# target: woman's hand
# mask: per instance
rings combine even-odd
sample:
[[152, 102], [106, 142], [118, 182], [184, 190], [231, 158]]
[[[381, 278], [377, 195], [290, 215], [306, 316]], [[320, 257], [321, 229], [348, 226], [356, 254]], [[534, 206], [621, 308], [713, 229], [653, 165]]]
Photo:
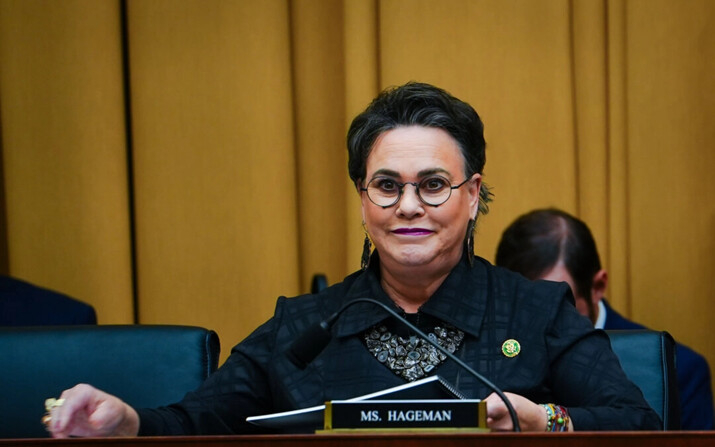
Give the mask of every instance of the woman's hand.
[[[523, 396], [506, 392], [505, 394], [514, 408], [518, 417], [520, 427], [522, 431], [545, 431], [547, 424], [547, 415], [544, 407], [531, 401]], [[503, 401], [496, 393], [491, 393], [485, 400], [487, 404], [487, 426], [492, 429], [498, 431], [513, 431], [513, 426], [512, 421], [507, 408]], [[573, 431], [573, 425], [569, 419], [569, 431]]]
[[86, 384], [79, 384], [72, 388], [64, 391], [61, 396], [62, 404], [51, 409], [51, 418], [48, 423], [48, 430], [54, 438], [65, 438], [70, 436], [83, 437], [128, 436], [137, 436], [139, 427], [139, 418], [135, 410], [118, 398]]

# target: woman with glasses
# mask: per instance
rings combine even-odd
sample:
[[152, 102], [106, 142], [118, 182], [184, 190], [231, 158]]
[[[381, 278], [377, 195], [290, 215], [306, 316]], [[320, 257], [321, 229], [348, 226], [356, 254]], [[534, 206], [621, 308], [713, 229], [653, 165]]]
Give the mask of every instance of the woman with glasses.
[[[596, 331], [577, 313], [567, 284], [531, 281], [493, 265], [473, 254], [474, 227], [479, 214], [486, 212], [490, 194], [481, 179], [486, 157], [482, 121], [470, 105], [429, 84], [411, 83], [384, 91], [354, 120], [348, 132], [349, 174], [361, 196], [365, 241], [361, 270], [319, 293], [278, 300], [274, 316], [235, 347], [225, 364], [195, 391], [176, 404], [164, 408], [136, 410], [87, 384], [63, 392], [61, 404], [50, 409], [48, 427], [54, 436], [217, 434], [257, 432], [261, 429], [245, 421], [250, 416], [298, 409], [363, 395], [437, 374], [469, 398], [487, 400], [487, 425], [496, 430], [554, 431], [658, 429], [661, 423], [636, 386], [625, 377], [604, 333]], [[314, 325], [337, 312], [328, 345], [298, 368], [290, 344]], [[504, 392], [514, 411], [484, 382], [417, 335], [415, 331], [379, 305], [360, 300], [367, 297], [392, 309]], [[305, 426], [290, 431], [312, 431], [315, 427]]]

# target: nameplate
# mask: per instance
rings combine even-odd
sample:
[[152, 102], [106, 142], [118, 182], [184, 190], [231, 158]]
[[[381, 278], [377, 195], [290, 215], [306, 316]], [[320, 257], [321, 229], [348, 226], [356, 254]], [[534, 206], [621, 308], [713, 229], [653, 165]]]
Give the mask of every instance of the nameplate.
[[449, 400], [379, 400], [357, 401], [332, 401], [326, 402], [324, 417], [324, 430], [349, 429], [376, 429], [453, 428], [486, 428], [486, 402], [478, 400], [447, 399]]

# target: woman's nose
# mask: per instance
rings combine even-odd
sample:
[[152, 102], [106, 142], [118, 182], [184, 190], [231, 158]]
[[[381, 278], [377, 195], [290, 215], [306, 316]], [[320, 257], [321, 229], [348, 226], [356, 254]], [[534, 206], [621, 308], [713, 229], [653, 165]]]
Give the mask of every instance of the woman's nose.
[[422, 202], [418, 194], [417, 186], [410, 183], [404, 185], [402, 196], [398, 203], [398, 212], [408, 217], [424, 211]]

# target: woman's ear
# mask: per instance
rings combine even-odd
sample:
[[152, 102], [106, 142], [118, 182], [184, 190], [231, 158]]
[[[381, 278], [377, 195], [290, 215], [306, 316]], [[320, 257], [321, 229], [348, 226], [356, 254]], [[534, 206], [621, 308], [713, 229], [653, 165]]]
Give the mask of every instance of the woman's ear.
[[360, 195], [361, 209], [361, 216], [363, 224], [366, 220], [365, 219], [365, 208], [366, 204], [365, 202], [366, 198], [366, 194], [363, 194], [363, 192], [361, 189], [362, 185], [362, 181], [363, 180], [359, 179], [355, 182], [356, 189], [359, 195]]
[[475, 217], [477, 214], [479, 207], [480, 192], [482, 184], [482, 177], [480, 173], [475, 173], [472, 177], [468, 183], [469, 198], [470, 208], [470, 216]]

